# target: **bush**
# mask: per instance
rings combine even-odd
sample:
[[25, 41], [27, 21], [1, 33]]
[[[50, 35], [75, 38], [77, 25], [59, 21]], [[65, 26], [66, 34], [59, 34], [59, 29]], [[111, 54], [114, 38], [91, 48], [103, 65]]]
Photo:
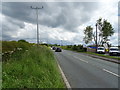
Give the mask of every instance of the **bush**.
[[2, 52], [4, 53], [5, 52], [12, 51], [18, 47], [18, 43], [15, 41], [2, 41]]
[[29, 43], [25, 40], [22, 39], [20, 40], [17, 41], [20, 42]]
[[27, 42], [28, 43], [20, 41], [19, 42], [15, 41], [2, 41], [2, 61], [7, 61], [11, 58], [10, 57], [14, 56], [14, 53], [16, 53], [16, 57], [18, 57], [22, 54], [20, 53], [24, 53], [24, 51], [28, 50], [28, 47], [29, 49], [32, 45], [31, 44]]
[[87, 48], [84, 48], [83, 45], [77, 45], [79, 46], [75, 45], [68, 45], [66, 46], [61, 46], [62, 49], [71, 50], [81, 52], [86, 52], [87, 50]]

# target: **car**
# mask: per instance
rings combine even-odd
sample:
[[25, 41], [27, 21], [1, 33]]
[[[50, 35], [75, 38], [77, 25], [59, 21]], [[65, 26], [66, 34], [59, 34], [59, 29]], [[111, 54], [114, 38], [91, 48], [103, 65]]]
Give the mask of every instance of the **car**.
[[52, 50], [56, 50], [56, 47], [52, 47]]
[[97, 53], [101, 54], [105, 54], [105, 48], [103, 47], [98, 47], [97, 49]]
[[56, 48], [55, 52], [62, 52], [62, 49], [60, 48]]
[[109, 50], [109, 54], [110, 56], [115, 55], [116, 56], [120, 56], [120, 51], [118, 47], [110, 47]]

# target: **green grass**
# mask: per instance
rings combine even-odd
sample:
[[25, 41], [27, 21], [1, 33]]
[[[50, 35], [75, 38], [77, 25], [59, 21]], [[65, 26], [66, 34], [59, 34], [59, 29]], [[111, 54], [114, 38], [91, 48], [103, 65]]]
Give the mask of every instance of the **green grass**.
[[[58, 68], [57, 65], [56, 61], [52, 52], [49, 48], [42, 46], [38, 48], [34, 47], [29, 48], [28, 51], [24, 52], [25, 53], [20, 53], [21, 54], [19, 58], [18, 54], [19, 55], [19, 52], [16, 53], [16, 55], [12, 56], [9, 61], [5, 62], [3, 62], [2, 67], [3, 71], [2, 76], [3, 81], [2, 86], [2, 88], [65, 88], [65, 86], [61, 76]], [[15, 56], [17, 55], [18, 57]]]
[[0, 62], [0, 90], [1, 90], [2, 86], [2, 62]]
[[114, 59], [120, 60], [120, 57], [110, 56], [102, 54], [100, 54], [89, 52], [83, 52], [85, 53], [95, 55], [104, 57]]

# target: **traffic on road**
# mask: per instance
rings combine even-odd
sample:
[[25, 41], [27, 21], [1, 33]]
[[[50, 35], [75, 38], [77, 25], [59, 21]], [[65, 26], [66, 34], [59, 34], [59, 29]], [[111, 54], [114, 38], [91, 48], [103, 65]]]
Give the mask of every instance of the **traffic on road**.
[[66, 50], [62, 50], [62, 52], [60, 53], [55, 53], [57, 52], [54, 53], [67, 79], [72, 88], [118, 88], [118, 78], [120, 77], [118, 71], [118, 64], [116, 63], [111, 62], [103, 60], [96, 58], [91, 57], [86, 55], [84, 55], [80, 53], [75, 52]]
[[62, 52], [62, 49], [58, 47], [53, 47], [55, 46], [52, 47], [50, 48], [56, 52]]

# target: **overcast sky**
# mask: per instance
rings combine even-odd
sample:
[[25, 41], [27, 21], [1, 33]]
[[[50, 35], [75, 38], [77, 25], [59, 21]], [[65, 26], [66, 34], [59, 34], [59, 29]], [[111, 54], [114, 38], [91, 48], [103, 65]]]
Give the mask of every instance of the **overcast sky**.
[[95, 31], [95, 26], [96, 20], [98, 20], [101, 16], [103, 19], [107, 19], [112, 25], [115, 31], [114, 35], [111, 37], [110, 38], [110, 43], [114, 45], [117, 45], [118, 43], [118, 16], [120, 16], [120, 15], [118, 12], [118, 0], [106, 0], [103, 2], [2, 2], [2, 13], [0, 13], [0, 15], [2, 18], [2, 39], [5, 40], [15, 40], [24, 39], [30, 42], [32, 42], [36, 43], [36, 11], [30, 8], [30, 6], [36, 7], [41, 7], [43, 6], [44, 8], [39, 10], [39, 33], [40, 41], [43, 42], [53, 43], [60, 44], [62, 39], [62, 43], [65, 44], [84, 44], [83, 38], [84, 36], [83, 31], [86, 26], [91, 25], [94, 29]]

